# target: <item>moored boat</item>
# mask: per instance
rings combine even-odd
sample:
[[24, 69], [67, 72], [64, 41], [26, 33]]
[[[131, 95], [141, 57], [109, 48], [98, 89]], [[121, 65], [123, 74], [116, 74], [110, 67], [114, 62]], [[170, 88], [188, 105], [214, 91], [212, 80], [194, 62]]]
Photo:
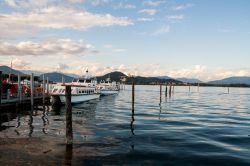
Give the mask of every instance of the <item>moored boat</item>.
[[51, 92], [52, 101], [57, 99], [60, 98], [61, 103], [63, 103], [64, 104], [66, 100], [65, 97], [65, 87], [66, 85], [70, 85], [71, 87], [71, 103], [79, 103], [87, 101], [94, 99], [96, 99], [100, 97], [100, 93], [96, 90], [96, 85], [97, 83], [96, 78], [88, 74], [88, 71], [86, 71], [86, 75], [83, 77], [73, 79], [72, 83], [62, 83], [56, 84], [53, 88]]
[[100, 90], [100, 94], [103, 96], [109, 95], [118, 94], [119, 90], [119, 83], [118, 85], [115, 81], [111, 82], [110, 78], [107, 78], [106, 81], [103, 81], [103, 80], [97, 85], [97, 89]]

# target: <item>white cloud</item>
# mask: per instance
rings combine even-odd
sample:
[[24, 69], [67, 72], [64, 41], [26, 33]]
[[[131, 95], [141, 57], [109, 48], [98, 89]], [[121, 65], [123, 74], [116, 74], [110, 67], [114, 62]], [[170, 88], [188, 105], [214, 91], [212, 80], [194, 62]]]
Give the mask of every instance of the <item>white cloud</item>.
[[24, 69], [32, 64], [27, 60], [22, 60], [18, 58], [16, 58], [13, 60], [12, 61], [13, 68], [20, 69]]
[[139, 10], [138, 13], [146, 14], [150, 15], [154, 15], [158, 12], [157, 11], [156, 9], [141, 9], [143, 10]]
[[65, 0], [69, 2], [70, 3], [74, 3], [72, 4], [84, 2], [84, 0]]
[[90, 0], [91, 4], [95, 6], [101, 5], [102, 4], [106, 4], [111, 2], [111, 0]]
[[93, 27], [106, 27], [118, 25], [119, 26], [124, 26], [133, 25], [132, 21], [125, 17], [115, 17], [109, 14], [95, 14], [85, 11], [61, 7], [57, 7], [53, 6], [55, 7], [50, 7], [39, 10], [36, 10], [26, 14], [18, 13], [4, 14], [0, 14], [0, 36], [5, 36], [19, 34], [23, 33], [27, 31], [31, 31], [33, 29], [39, 29], [43, 28], [52, 29], [65, 29], [86, 30]]
[[134, 9], [137, 7], [135, 5], [131, 4], [125, 4], [121, 2], [119, 4], [114, 6], [114, 9]]
[[167, 1], [160, 0], [162, 1], [158, 1], [146, 0], [148, 1], [144, 1], [143, 4], [144, 5], [152, 6], [155, 7], [160, 5], [161, 4], [165, 3]]
[[26, 41], [17, 43], [1, 42], [0, 43], [0, 56], [29, 56], [27, 55], [36, 56], [46, 56], [65, 55], [63, 56], [72, 55], [84, 55], [87, 49], [90, 48], [90, 45], [85, 43], [82, 41], [74, 41], [70, 39], [56, 39], [54, 40], [49, 40], [44, 42], [38, 43], [30, 41]]
[[188, 8], [193, 7], [193, 4], [182, 4], [180, 5], [179, 5], [175, 7], [174, 6], [174, 10], [183, 10]]
[[171, 15], [166, 17], [168, 18], [166, 19], [173, 21], [180, 21], [185, 19], [184, 15]]
[[70, 68], [69, 67], [67, 64], [62, 63], [58, 63], [57, 67], [56, 65], [56, 70], [58, 71], [62, 71]]
[[148, 18], [142, 17], [144, 18], [139, 18], [136, 20], [143, 22], [150, 22], [154, 20], [153, 18]]
[[168, 25], [164, 26], [163, 26], [155, 31], [155, 32], [152, 33], [153, 36], [157, 36], [165, 34], [170, 32], [170, 26]]
[[49, 4], [49, 0], [4, 0], [5, 4], [6, 4], [11, 7], [14, 8], [34, 8], [45, 7]]

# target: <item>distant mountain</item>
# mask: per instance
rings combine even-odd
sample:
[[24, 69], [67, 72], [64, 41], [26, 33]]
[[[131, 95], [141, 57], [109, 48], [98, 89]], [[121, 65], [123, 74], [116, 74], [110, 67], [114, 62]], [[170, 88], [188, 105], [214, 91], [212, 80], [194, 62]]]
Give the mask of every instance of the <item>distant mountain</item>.
[[66, 75], [70, 77], [76, 78], [81, 77], [79, 75], [70, 73], [63, 73]]
[[5, 66], [0, 66], [0, 72], [1, 70], [3, 74], [10, 74], [11, 71], [11, 74], [18, 75], [23, 75], [25, 74], [17, 70], [13, 69], [9, 68], [11, 67]]
[[[65, 82], [72, 82], [73, 78], [73, 77], [68, 76], [62, 73], [54, 72], [50, 72], [52, 73], [44, 73], [46, 79], [48, 77], [50, 81], [57, 82], [62, 82], [62, 77], [63, 77]], [[40, 80], [42, 80], [43, 76], [43, 75], [44, 74], [40, 75]]]
[[250, 77], [230, 77], [228, 78], [224, 78], [226, 79], [211, 81], [207, 83], [209, 84], [245, 84], [250, 85]]
[[181, 78], [176, 78], [176, 79], [185, 83], [204, 83], [198, 79], [191, 78], [187, 78], [183, 77]]
[[43, 74], [43, 72], [31, 70], [21, 70], [21, 72], [27, 75], [31, 75], [32, 73], [36, 76], [39, 76]]
[[111, 81], [115, 81], [119, 82], [122, 76], [123, 78], [125, 76], [126, 77], [128, 76], [123, 73], [118, 71], [116, 71], [114, 72], [108, 73], [102, 76], [97, 76], [97, 80], [99, 81], [103, 80], [107, 80], [105, 79], [110, 77], [111, 79]]
[[173, 79], [173, 78], [166, 76], [159, 76], [156, 78], [163, 79], [167, 79], [165, 80]]

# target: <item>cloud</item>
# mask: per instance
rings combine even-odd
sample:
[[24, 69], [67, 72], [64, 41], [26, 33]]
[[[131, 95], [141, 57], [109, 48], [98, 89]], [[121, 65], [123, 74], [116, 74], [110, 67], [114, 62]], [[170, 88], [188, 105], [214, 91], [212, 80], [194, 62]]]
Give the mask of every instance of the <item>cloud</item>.
[[154, 18], [148, 18], [142, 17], [144, 18], [139, 18], [136, 20], [143, 22], [149, 22], [154, 21]]
[[157, 36], [165, 34], [170, 32], [170, 26], [168, 25], [164, 25], [166, 26], [163, 26], [154, 32], [153, 31], [152, 36]]
[[0, 14], [0, 36], [6, 36], [10, 35], [21, 34], [27, 31], [34, 29], [43, 29], [41, 28], [50, 29], [67, 29], [82, 30], [86, 30], [93, 27], [98, 27], [121, 26], [126, 26], [134, 24], [132, 21], [125, 17], [115, 17], [110, 14], [94, 14], [86, 11], [73, 9], [71, 8], [57, 7], [53, 6], [55, 7], [50, 7], [39, 10], [34, 10], [28, 13], [18, 13], [4, 14]]
[[102, 4], [106, 4], [111, 2], [111, 0], [90, 0], [91, 4], [95, 6], [101, 5]]
[[54, 40], [50, 40], [39, 43], [34, 42], [30, 41], [26, 41], [17, 43], [1, 42], [0, 43], [0, 56], [43, 56], [68, 55], [84, 55], [87, 49], [89, 49], [91, 45], [84, 42], [80, 40], [81, 41], [74, 41], [70, 39], [56, 39]]
[[125, 4], [121, 2], [119, 4], [114, 6], [114, 9], [134, 9], [137, 7], [135, 5], [131, 4]]
[[56, 67], [56, 70], [59, 71], [65, 70], [70, 68], [69, 67], [67, 64], [59, 63], [58, 64]]
[[169, 15], [171, 16], [167, 16], [167, 19], [171, 21], [180, 21], [185, 19], [184, 15]]
[[155, 7], [159, 6], [159, 5], [164, 3], [167, 1], [160, 0], [162, 1], [158, 1], [146, 0], [148, 1], [144, 1], [143, 4], [144, 5], [152, 6]]
[[12, 59], [12, 64], [14, 68], [20, 69], [24, 69], [32, 64], [30, 62], [26, 60], [23, 60], [16, 58], [13, 60]]
[[5, 4], [6, 4], [11, 7], [14, 8], [35, 8], [44, 7], [48, 5], [49, 4], [49, 0], [4, 0]]
[[157, 11], [156, 9], [141, 9], [143, 10], [139, 10], [138, 13], [146, 14], [150, 15], [154, 15], [158, 12]]
[[192, 4], [183, 4], [179, 5], [175, 7], [174, 6], [174, 10], [182, 10], [195, 6]]

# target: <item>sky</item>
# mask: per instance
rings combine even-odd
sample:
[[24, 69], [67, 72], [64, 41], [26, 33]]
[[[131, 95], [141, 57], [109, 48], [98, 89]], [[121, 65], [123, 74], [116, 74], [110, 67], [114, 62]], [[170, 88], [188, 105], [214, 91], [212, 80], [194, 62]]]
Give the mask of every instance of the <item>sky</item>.
[[119, 0], [0, 0], [0, 65], [8, 65], [13, 64], [14, 69], [48, 72], [56, 71], [83, 75], [87, 69], [94, 75], [101, 75], [113, 71], [120, 71], [130, 75], [151, 76], [168, 76], [176, 78], [183, 77], [196, 78], [206, 81], [220, 79], [232, 76], [250, 76], [250, 0], [244, 0]]

